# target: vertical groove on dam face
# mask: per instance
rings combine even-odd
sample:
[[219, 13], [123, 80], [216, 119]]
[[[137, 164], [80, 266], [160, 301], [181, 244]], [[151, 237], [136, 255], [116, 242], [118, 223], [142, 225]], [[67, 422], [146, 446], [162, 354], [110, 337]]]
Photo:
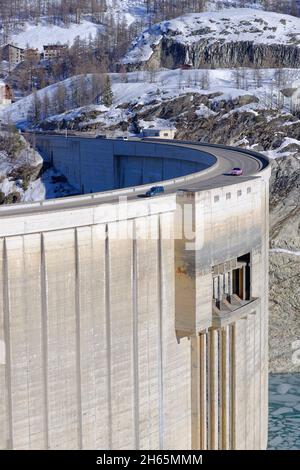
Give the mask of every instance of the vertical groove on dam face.
[[49, 449], [49, 412], [48, 408], [49, 404], [48, 397], [48, 325], [47, 327], [48, 319], [47, 296], [46, 262], [45, 257], [45, 243], [44, 236], [45, 235], [41, 234], [41, 300], [41, 315], [42, 333], [41, 337], [42, 345], [42, 364], [43, 384], [43, 388], [44, 396], [43, 394], [44, 424], [44, 437], [45, 449]]
[[206, 390], [207, 386], [206, 371], [207, 373], [206, 356], [207, 338], [206, 333], [201, 333], [200, 336], [200, 346], [199, 344], [200, 350], [199, 354], [200, 364], [200, 415], [201, 419], [200, 446], [200, 450], [207, 450], [207, 395]]
[[10, 315], [9, 292], [8, 265], [7, 246], [6, 238], [4, 239], [3, 248], [3, 298], [4, 320], [5, 351], [6, 359], [6, 372], [7, 394], [7, 406], [8, 428], [8, 449], [13, 449], [13, 420], [12, 397], [11, 368], [11, 347], [10, 324]]
[[248, 360], [247, 353], [247, 338], [248, 322], [247, 318], [241, 319], [244, 323], [244, 342], [243, 344], [245, 357], [244, 366], [244, 395], [245, 399], [244, 420], [244, 427], [245, 443], [245, 447], [246, 451], [248, 448], [248, 444], [247, 425], [247, 418], [248, 418], [247, 414], [248, 406], [247, 408], [247, 403], [249, 399], [248, 378], [247, 371], [248, 373], [248, 369], [247, 360]]
[[230, 351], [231, 358], [230, 359], [231, 368], [230, 375], [230, 411], [231, 431], [230, 435], [231, 449], [236, 449], [236, 325], [235, 323], [230, 326], [230, 335], [231, 343], [230, 341], [231, 346]]
[[111, 395], [112, 391], [111, 380], [111, 374], [112, 370], [111, 363], [111, 336], [110, 313], [110, 264], [109, 241], [109, 236], [108, 225], [106, 225], [105, 230], [105, 297], [106, 319], [106, 328], [107, 350], [107, 357], [106, 355], [107, 363], [107, 396], [108, 418], [108, 446], [109, 450], [112, 450], [112, 406]]
[[81, 380], [81, 351], [80, 330], [81, 326], [80, 319], [81, 310], [80, 312], [80, 276], [79, 267], [80, 259], [79, 261], [78, 238], [78, 232], [75, 228], [74, 238], [75, 250], [75, 306], [76, 328], [76, 367], [77, 398], [78, 420], [78, 446], [81, 450], [83, 446], [83, 436], [82, 413], [82, 403]]
[[162, 253], [162, 233], [160, 216], [158, 216], [158, 242], [157, 240], [158, 272], [157, 278], [158, 286], [158, 308], [159, 312], [158, 335], [158, 363], [159, 369], [158, 373], [159, 383], [159, 443], [160, 449], [164, 449], [164, 402], [163, 379], [163, 297], [162, 284], [163, 280]]
[[139, 425], [139, 366], [138, 353], [139, 349], [138, 338], [138, 283], [137, 268], [138, 264], [137, 253], [136, 226], [136, 221], [134, 221], [133, 226], [133, 241], [132, 254], [133, 258], [132, 263], [132, 287], [133, 291], [132, 295], [133, 327], [133, 362], [134, 384], [134, 428], [135, 449], [139, 450], [140, 446]]
[[224, 327], [220, 332], [220, 341], [221, 345], [220, 350], [220, 363], [221, 375], [220, 373], [221, 384], [220, 389], [221, 393], [220, 402], [221, 400], [220, 413], [221, 430], [220, 447], [221, 449], [226, 450], [228, 449], [228, 422], [227, 418], [228, 406], [228, 380], [227, 376], [228, 366], [228, 362], [227, 337], [228, 327]]

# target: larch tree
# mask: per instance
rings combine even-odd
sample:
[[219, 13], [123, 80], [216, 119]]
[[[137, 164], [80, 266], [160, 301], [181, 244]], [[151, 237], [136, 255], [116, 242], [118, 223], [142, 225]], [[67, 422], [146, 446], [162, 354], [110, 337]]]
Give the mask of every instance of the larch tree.
[[105, 80], [104, 88], [103, 92], [102, 99], [103, 104], [107, 107], [109, 107], [112, 105], [113, 101], [113, 92], [112, 92], [110, 76], [107, 73]]

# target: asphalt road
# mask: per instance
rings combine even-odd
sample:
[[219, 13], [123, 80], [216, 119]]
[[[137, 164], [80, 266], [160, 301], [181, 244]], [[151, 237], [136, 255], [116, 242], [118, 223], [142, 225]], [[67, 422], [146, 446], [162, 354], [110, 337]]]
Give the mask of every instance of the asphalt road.
[[[257, 155], [228, 147], [217, 146], [213, 146], [206, 144], [161, 140], [155, 139], [156, 143], [185, 147], [202, 150], [217, 157], [217, 164], [206, 170], [195, 175], [194, 179], [184, 184], [180, 183], [166, 186], [164, 195], [156, 196], [161, 197], [173, 193], [180, 189], [201, 190], [214, 188], [234, 184], [235, 182], [252, 179], [268, 164], [268, 159]], [[57, 210], [64, 210], [77, 209], [88, 206], [98, 205], [101, 203], [113, 203], [118, 202], [120, 194], [115, 194], [111, 191], [99, 193], [94, 195], [78, 196], [53, 200], [53, 204], [31, 203], [21, 204], [17, 204], [13, 206], [4, 206], [0, 207], [0, 218], [4, 217], [29, 214]], [[123, 195], [128, 197], [128, 200], [133, 200], [141, 197], [145, 192], [145, 185], [140, 188], [137, 186], [134, 192], [129, 190], [127, 195], [124, 191]], [[243, 171], [243, 177], [232, 176], [229, 174], [233, 167], [240, 167]], [[153, 139], [145, 139], [147, 140], [153, 142]], [[152, 183], [149, 187], [156, 185]]]

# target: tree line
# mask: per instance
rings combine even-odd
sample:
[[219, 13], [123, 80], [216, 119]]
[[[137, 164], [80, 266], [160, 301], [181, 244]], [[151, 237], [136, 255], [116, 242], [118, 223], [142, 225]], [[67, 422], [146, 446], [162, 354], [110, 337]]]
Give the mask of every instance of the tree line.
[[[21, 21], [33, 20], [38, 23], [42, 17], [47, 17], [48, 21], [54, 24], [61, 23], [80, 22], [83, 15], [89, 15], [94, 22], [99, 23], [104, 23], [108, 9], [107, 0], [9, 0], [0, 0], [0, 23], [4, 25], [12, 23], [17, 23]], [[202, 12], [210, 1], [208, 0], [143, 0], [147, 14], [149, 15], [150, 21], [157, 21], [163, 19], [170, 19], [185, 13], [196, 12]], [[251, 0], [236, 0], [236, 6], [248, 6], [249, 4], [262, 3], [264, 8], [268, 10], [276, 11], [295, 15], [299, 15], [300, 4], [299, 0]], [[226, 0], [216, 0], [215, 4], [221, 8], [226, 2]]]
[[106, 73], [101, 74], [85, 74], [73, 78], [72, 82], [60, 82], [56, 85], [54, 90], [45, 90], [42, 92], [34, 91], [31, 105], [28, 111], [27, 120], [32, 123], [36, 124], [46, 119], [50, 116], [64, 113], [67, 111], [93, 104], [102, 104], [108, 107], [112, 105], [113, 97], [111, 86], [110, 76]]

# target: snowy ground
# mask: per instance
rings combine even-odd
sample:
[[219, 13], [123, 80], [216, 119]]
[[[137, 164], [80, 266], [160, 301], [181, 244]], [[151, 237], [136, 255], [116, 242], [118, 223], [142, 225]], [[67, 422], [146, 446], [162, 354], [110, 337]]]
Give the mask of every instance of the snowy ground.
[[[0, 183], [0, 191], [6, 195], [17, 192], [20, 196], [22, 202], [31, 202], [54, 198], [64, 197], [78, 194], [78, 191], [67, 182], [64, 181], [58, 182], [52, 178], [63, 177], [62, 174], [54, 169], [49, 169], [42, 174], [41, 177], [30, 183], [25, 192], [22, 186], [22, 182], [11, 178], [4, 178]], [[1, 163], [0, 165], [0, 171], [1, 169]]]
[[116, 21], [120, 20], [121, 21], [125, 20], [128, 26], [137, 21], [147, 21], [146, 8], [144, 0], [106, 0], [107, 5], [108, 9], [108, 14], [112, 14], [115, 20]]
[[69, 27], [66, 27], [62, 24], [61, 26], [57, 25], [50, 25], [44, 18], [38, 26], [33, 23], [26, 23], [23, 30], [10, 36], [10, 41], [14, 44], [22, 48], [30, 47], [39, 49], [41, 53], [43, 50], [43, 46], [49, 44], [57, 43], [64, 44], [68, 44], [70, 47], [74, 42], [75, 38], [79, 36], [82, 39], [88, 40], [90, 38], [94, 38], [98, 33], [103, 31], [103, 26], [90, 22], [92, 21], [83, 20], [81, 24], [71, 23]]
[[[68, 184], [65, 177], [54, 169], [50, 169], [40, 173], [43, 164], [43, 160], [39, 153], [29, 146], [29, 145], [22, 136], [16, 136], [24, 144], [13, 158], [4, 150], [0, 150], [0, 192], [7, 196], [13, 193], [18, 193], [20, 200], [25, 202], [34, 201], [38, 201], [51, 198], [67, 196], [78, 193], [77, 190]], [[27, 173], [31, 175], [29, 183], [25, 184], [24, 178]], [[25, 168], [30, 169], [26, 171], [21, 170]]]
[[276, 248], [274, 249], [270, 249], [271, 254], [272, 253], [276, 253], [285, 254], [292, 256], [300, 256], [300, 251], [294, 251], [286, 249], [280, 248]]
[[57, 182], [53, 181], [53, 177], [56, 178], [63, 175], [61, 173], [52, 168], [43, 173], [42, 176], [35, 181], [30, 184], [27, 190], [23, 195], [22, 199], [24, 202], [41, 201], [47, 199], [57, 198], [69, 196], [73, 195], [78, 194], [78, 190], [65, 181]]
[[147, 29], [134, 41], [133, 46], [124, 59], [124, 63], [130, 63], [141, 62], [149, 60], [153, 52], [153, 47], [158, 44], [165, 35], [169, 36], [174, 41], [184, 44], [193, 44], [201, 41], [205, 41], [209, 44], [219, 40], [225, 43], [247, 41], [257, 44], [283, 44], [287, 45], [292, 44], [299, 45], [300, 35], [300, 18], [292, 16], [252, 9], [238, 8], [233, 8], [225, 11], [215, 12], [191, 13], [169, 21], [165, 21], [153, 25]]
[[[98, 31], [102, 31], [105, 27], [94, 23], [89, 16], [83, 14], [83, 19], [80, 25], [72, 22], [68, 28], [63, 25], [48, 25], [47, 18], [43, 17], [38, 25], [33, 22], [28, 22], [22, 23], [16, 22], [11, 24], [11, 31], [9, 31], [8, 41], [21, 47], [30, 46], [42, 50], [44, 44], [53, 43], [72, 44], [76, 36], [80, 36], [82, 39], [96, 36]], [[112, 16], [115, 22], [125, 22], [129, 26], [136, 22], [146, 26], [149, 22], [149, 15], [147, 15], [145, 0], [106, 0], [107, 8], [107, 12], [104, 18]], [[254, 9], [258, 9], [262, 8], [260, 0], [212, 0], [207, 3], [206, 7], [207, 11], [213, 11], [225, 8], [245, 6]], [[0, 24], [0, 40], [3, 33]]]
[[[104, 26], [94, 23], [89, 16], [83, 14], [83, 19], [80, 24], [72, 23], [67, 27], [62, 23], [61, 25], [49, 25], [46, 17], [41, 18], [40, 22], [37, 26], [34, 22], [27, 22], [23, 24], [16, 24], [12, 26], [12, 30], [9, 34], [9, 42], [24, 48], [28, 46], [42, 50], [44, 44], [55, 43], [67, 44], [72, 45], [74, 39], [78, 36], [82, 39], [87, 39], [95, 37], [98, 31], [104, 31]], [[136, 21], [143, 21], [147, 22], [146, 8], [143, 0], [106, 0], [108, 10], [106, 16], [112, 15], [115, 21], [125, 22], [129, 26]], [[2, 32], [0, 24], [0, 39]]]
[[[0, 120], [6, 121], [9, 120], [15, 123], [19, 124], [23, 122], [26, 122], [28, 118], [28, 114], [32, 108], [34, 103], [34, 95], [32, 94], [21, 99], [9, 106], [4, 109], [0, 110]], [[73, 108], [70, 101], [73, 87], [80, 84], [81, 76], [75, 76], [67, 79], [62, 82], [65, 87], [66, 92], [66, 104], [67, 108]], [[56, 83], [40, 90], [37, 93], [38, 98], [42, 101], [47, 93], [50, 104], [50, 112], [51, 110], [51, 101], [53, 105], [54, 96], [56, 92], [59, 85], [60, 84]], [[91, 75], [87, 75], [84, 77], [87, 84], [91, 82]]]
[[281, 157], [288, 156], [292, 154], [290, 153], [300, 153], [300, 141], [296, 139], [285, 137], [283, 142], [280, 147], [279, 147], [275, 150], [266, 151], [265, 153], [269, 158], [274, 159]]
[[[138, 104], [145, 107], [155, 101], [162, 101], [169, 100], [188, 93], [221, 93], [217, 100], [227, 99], [249, 94], [255, 95], [259, 99], [259, 103], [253, 103], [244, 107], [241, 111], [258, 109], [275, 107], [280, 95], [278, 84], [278, 71], [274, 69], [263, 69], [258, 71], [251, 69], [236, 70], [224, 69], [216, 69], [214, 70], [168, 70], [154, 73], [144, 72], [133, 72], [126, 75], [116, 74], [111, 75], [113, 93], [114, 97], [113, 106], [108, 110], [102, 106], [93, 105], [89, 108], [104, 113], [97, 118], [101, 122], [107, 122], [108, 126], [127, 118], [128, 109], [119, 107], [125, 104]], [[33, 95], [30, 95], [0, 111], [0, 120], [11, 120], [19, 125], [27, 122], [28, 114], [33, 105]], [[291, 86], [294, 81], [300, 79], [300, 69], [282, 69], [281, 76], [281, 87]], [[71, 102], [69, 102], [69, 113], [54, 117], [55, 120], [72, 119], [88, 107], [74, 110]], [[57, 89], [57, 83], [36, 92], [41, 101], [46, 93], [51, 101]], [[73, 77], [63, 82], [71, 98], [73, 84], [78, 81], [81, 77]], [[288, 113], [290, 106], [290, 100], [285, 98], [284, 108]], [[208, 111], [201, 106], [199, 115]], [[92, 76], [88, 75], [85, 80], [90, 81]]]
[[276, 450], [300, 450], [300, 374], [279, 374], [270, 376], [269, 389], [269, 449]]

